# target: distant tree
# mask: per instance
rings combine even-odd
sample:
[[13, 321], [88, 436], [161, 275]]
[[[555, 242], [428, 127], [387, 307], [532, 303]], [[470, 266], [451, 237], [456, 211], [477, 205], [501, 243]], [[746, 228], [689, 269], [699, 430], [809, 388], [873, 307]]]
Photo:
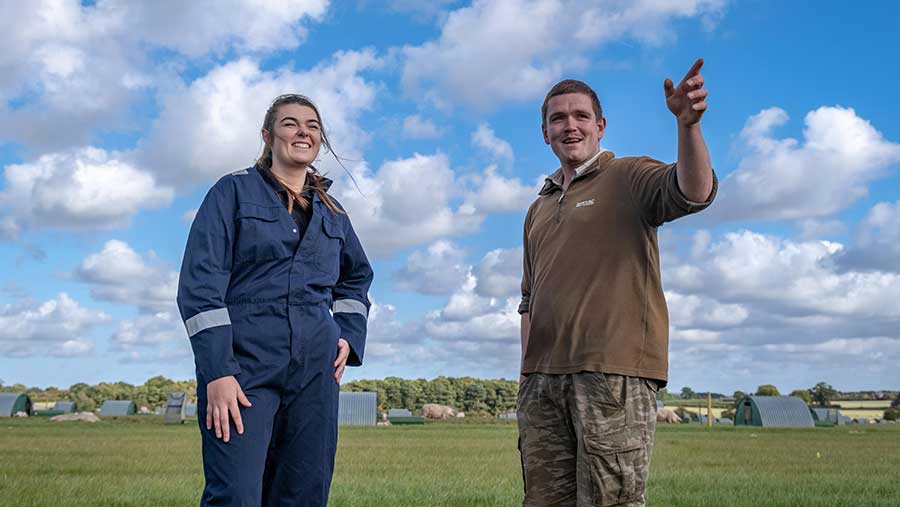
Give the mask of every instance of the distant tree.
[[790, 393], [790, 396], [798, 397], [804, 400], [805, 403], [809, 404], [812, 400], [812, 396], [808, 390], [795, 390]]
[[756, 393], [757, 396], [781, 396], [776, 386], [769, 384], [765, 384], [767, 385], [762, 385], [758, 386]]
[[657, 399], [661, 400], [665, 400], [668, 399], [669, 395], [667, 388], [660, 388], [657, 394]]
[[826, 407], [830, 406], [832, 400], [835, 399], [838, 393], [832, 386], [824, 382], [819, 382], [816, 386], [811, 389], [812, 399], [819, 407]]
[[884, 411], [884, 416], [883, 414], [884, 419], [889, 420], [900, 420], [900, 406], [895, 406]]
[[742, 391], [738, 390], [733, 393], [733, 397], [735, 401], [735, 404], [739, 403], [746, 395], [747, 394]]
[[479, 412], [487, 410], [487, 405], [485, 401], [487, 397], [487, 391], [482, 382], [476, 381], [467, 386], [464, 392], [463, 409], [467, 412]]
[[690, 387], [686, 386], [682, 388], [681, 393], [681, 398], [684, 399], [690, 399], [695, 398], [696, 394]]
[[900, 392], [898, 392], [898, 394], [896, 398], [891, 402], [891, 406], [892, 408], [896, 407], [900, 407]]

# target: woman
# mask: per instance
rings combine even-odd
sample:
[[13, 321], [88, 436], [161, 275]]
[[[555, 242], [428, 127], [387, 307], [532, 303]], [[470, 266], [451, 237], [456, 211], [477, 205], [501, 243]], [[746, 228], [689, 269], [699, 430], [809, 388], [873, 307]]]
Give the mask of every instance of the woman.
[[332, 181], [320, 176], [313, 166], [322, 145], [332, 151], [316, 106], [303, 95], [278, 96], [266, 114], [261, 133], [266, 148], [255, 165], [223, 177], [209, 191], [192, 224], [181, 271], [177, 302], [195, 353], [199, 413], [206, 484], [200, 505], [229, 505], [326, 506], [336, 449], [339, 384], [345, 365], [360, 366], [363, 357], [369, 301], [366, 295], [374, 274], [346, 213], [327, 191]]

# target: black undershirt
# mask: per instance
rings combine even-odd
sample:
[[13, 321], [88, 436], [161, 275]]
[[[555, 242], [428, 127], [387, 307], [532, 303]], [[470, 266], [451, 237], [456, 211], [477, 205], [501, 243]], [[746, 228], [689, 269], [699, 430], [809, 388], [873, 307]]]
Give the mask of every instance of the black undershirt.
[[[312, 191], [307, 189], [301, 194], [311, 204], [307, 210], [303, 210], [301, 206], [295, 201], [293, 205], [291, 214], [297, 226], [298, 237], [302, 241], [304, 235], [308, 227], [311, 217], [312, 195]], [[263, 178], [274, 191], [281, 201], [283, 205], [287, 208], [289, 200], [288, 192], [282, 186], [271, 173], [271, 169], [260, 167], [259, 172]]]

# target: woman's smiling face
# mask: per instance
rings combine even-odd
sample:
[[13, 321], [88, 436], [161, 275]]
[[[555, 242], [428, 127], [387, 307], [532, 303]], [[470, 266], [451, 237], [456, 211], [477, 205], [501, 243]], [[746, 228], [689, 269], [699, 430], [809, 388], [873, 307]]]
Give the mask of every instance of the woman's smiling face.
[[279, 107], [276, 113], [272, 132], [269, 133], [273, 160], [273, 165], [308, 167], [317, 157], [322, 143], [321, 122], [317, 113], [312, 107], [296, 104], [286, 104]]

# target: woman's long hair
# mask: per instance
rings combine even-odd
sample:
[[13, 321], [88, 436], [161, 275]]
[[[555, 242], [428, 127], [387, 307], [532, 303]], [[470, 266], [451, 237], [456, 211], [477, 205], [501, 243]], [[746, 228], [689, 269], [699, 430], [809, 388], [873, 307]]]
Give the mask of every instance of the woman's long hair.
[[[322, 177], [313, 165], [308, 166], [312, 169], [307, 171], [304, 187], [299, 193], [294, 191], [280, 178], [271, 171], [272, 163], [272, 148], [270, 143], [265, 143], [262, 154], [256, 162], [256, 166], [261, 170], [269, 171], [286, 191], [289, 197], [287, 206], [290, 214], [293, 210], [294, 201], [305, 211], [309, 210], [312, 203], [301, 194], [308, 189], [316, 193], [324, 204], [334, 213], [344, 214], [327, 193]], [[332, 154], [341, 166], [344, 167], [335, 153], [327, 136], [318, 108], [309, 98], [298, 94], [285, 94], [277, 97], [267, 110], [262, 128], [270, 133], [270, 137], [274, 135], [274, 124], [277, 111], [282, 105], [293, 104], [309, 107], [314, 111], [320, 124], [321, 142]]]

